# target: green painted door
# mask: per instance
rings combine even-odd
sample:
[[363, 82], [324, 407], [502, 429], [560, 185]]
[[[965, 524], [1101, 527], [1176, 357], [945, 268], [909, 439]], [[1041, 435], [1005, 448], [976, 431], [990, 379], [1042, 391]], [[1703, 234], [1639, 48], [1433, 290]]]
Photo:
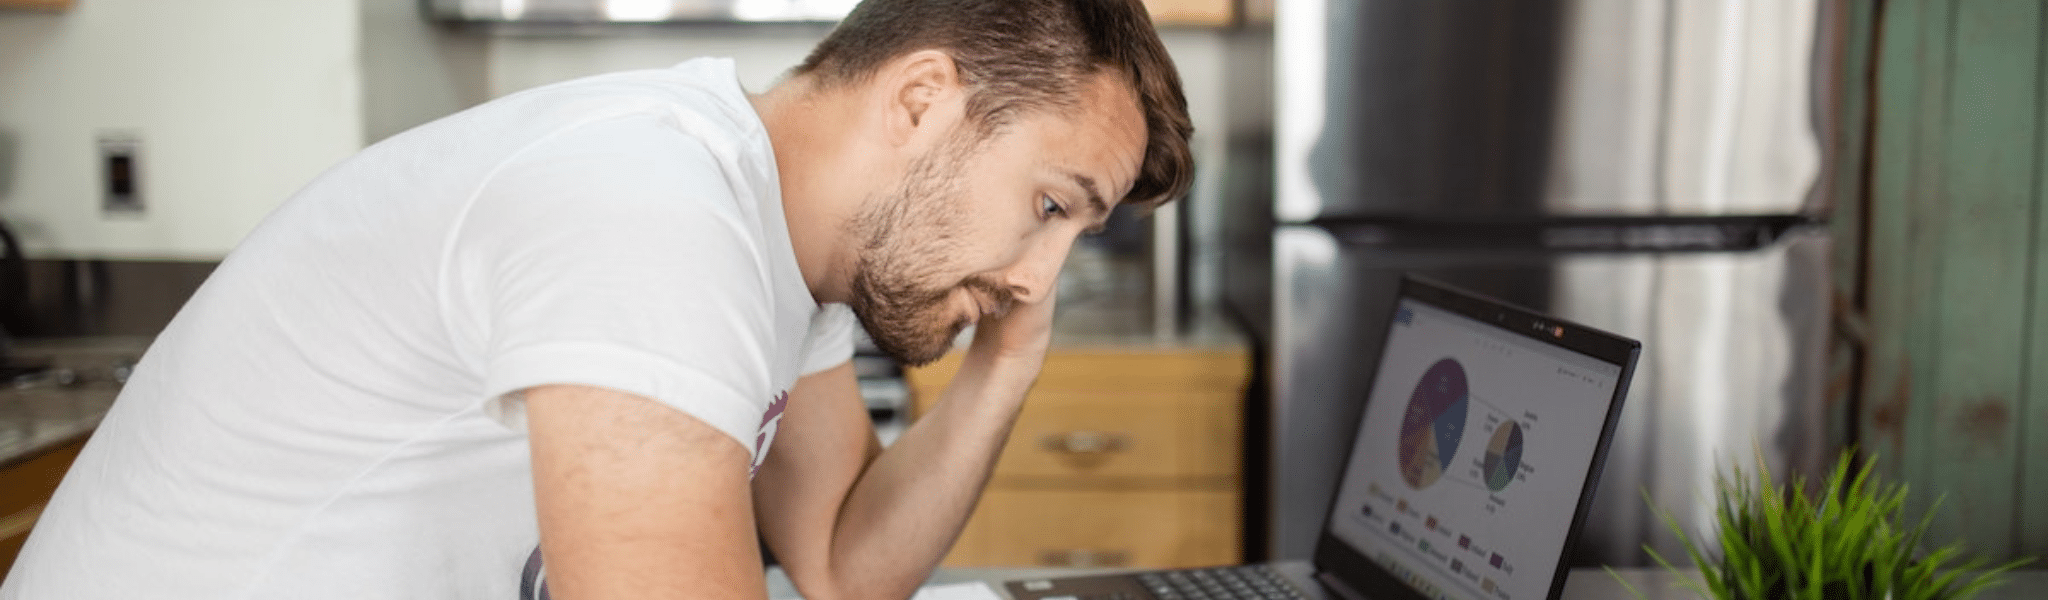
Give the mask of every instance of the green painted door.
[[[1850, 99], [1843, 115], [1861, 122], [1845, 143], [1868, 152], [1836, 192], [1845, 195], [1835, 222], [1846, 245], [1862, 249], [1860, 255], [1843, 256], [1849, 324], [1862, 343], [1854, 395], [1857, 441], [1880, 457], [1884, 471], [1913, 488], [1915, 510], [1943, 499], [1933, 525], [1939, 542], [1961, 537], [1974, 552], [1993, 558], [2048, 554], [2048, 261], [2042, 258], [2048, 247], [2048, 152], [2044, 152], [2048, 13], [2040, 0], [1857, 0], [1849, 28], [1851, 43], [1867, 43], [1872, 53], [1853, 60], [1849, 80], [1869, 93]], [[1865, 59], [1876, 68], [1855, 72]]]

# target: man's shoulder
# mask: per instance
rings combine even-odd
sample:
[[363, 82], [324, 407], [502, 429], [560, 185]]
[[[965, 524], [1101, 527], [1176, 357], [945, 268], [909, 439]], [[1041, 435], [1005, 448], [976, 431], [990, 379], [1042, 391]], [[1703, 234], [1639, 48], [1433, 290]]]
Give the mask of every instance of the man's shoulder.
[[700, 135], [716, 133], [747, 136], [760, 134], [765, 128], [740, 84], [732, 60], [719, 58], [698, 58], [668, 68], [622, 71], [591, 76], [533, 89], [519, 94], [547, 98], [547, 104], [574, 108], [561, 116], [574, 120], [585, 120], [609, 115], [648, 114], [673, 117], [693, 133]]
[[704, 157], [718, 164], [738, 196], [774, 195], [775, 191], [773, 153], [764, 125], [738, 80], [731, 59], [699, 58], [668, 68], [611, 73], [565, 83], [556, 93], [564, 95], [558, 102], [569, 107], [559, 126], [572, 129], [598, 125], [606, 121], [631, 120], [650, 125], [643, 134], [684, 137], [710, 154]]

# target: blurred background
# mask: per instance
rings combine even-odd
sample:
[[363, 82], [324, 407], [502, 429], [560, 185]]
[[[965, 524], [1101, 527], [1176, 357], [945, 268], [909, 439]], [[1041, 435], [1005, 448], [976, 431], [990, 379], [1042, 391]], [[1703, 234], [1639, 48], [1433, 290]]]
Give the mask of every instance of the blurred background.
[[[1647, 341], [1647, 349], [1575, 564], [1643, 565], [1643, 544], [1675, 551], [1675, 541], [1641, 499], [1645, 492], [1690, 528], [1708, 526], [1712, 475], [1762, 457], [1780, 477], [1817, 477], [1844, 448], [1877, 458], [1882, 475], [1910, 484], [1914, 508], [1934, 506], [1934, 532], [1989, 558], [2048, 555], [2048, 379], [2048, 349], [2047, 181], [2048, 9], [2029, 0], [1553, 0], [1545, 2], [1409, 2], [1389, 0], [1148, 0], [1185, 82], [1200, 167], [1192, 195], [1149, 215], [1119, 213], [1108, 231], [1078, 246], [1063, 275], [1059, 346], [971, 529], [948, 564], [1172, 566], [1309, 555], [1358, 409], [1395, 277], [1416, 272]], [[761, 92], [804, 56], [851, 0], [0, 0], [0, 378], [0, 462], [11, 474], [88, 433], [115, 387], [93, 386], [91, 373], [122, 373], [224, 255], [275, 206], [327, 167], [403, 129], [521, 89], [605, 71], [661, 67], [706, 54], [736, 58], [744, 87]], [[885, 432], [910, 420], [947, 367], [907, 371], [872, 353], [859, 357], [864, 390]], [[14, 542], [33, 524], [33, 498], [0, 508]]]

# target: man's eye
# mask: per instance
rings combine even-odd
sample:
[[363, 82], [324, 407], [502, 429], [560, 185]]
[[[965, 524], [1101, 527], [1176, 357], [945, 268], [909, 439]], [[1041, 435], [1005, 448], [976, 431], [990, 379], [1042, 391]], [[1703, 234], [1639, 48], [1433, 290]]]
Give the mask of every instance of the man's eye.
[[1057, 215], [1063, 212], [1063, 208], [1058, 204], [1048, 195], [1041, 197], [1041, 210], [1042, 214], [1048, 217]]

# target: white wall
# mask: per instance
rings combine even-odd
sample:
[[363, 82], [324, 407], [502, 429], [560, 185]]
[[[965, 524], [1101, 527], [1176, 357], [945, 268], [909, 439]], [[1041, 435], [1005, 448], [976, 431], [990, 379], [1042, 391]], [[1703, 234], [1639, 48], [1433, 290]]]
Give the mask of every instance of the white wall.
[[454, 33], [428, 23], [420, 15], [419, 0], [356, 0], [361, 2], [360, 51], [365, 143], [373, 143], [399, 132], [490, 99], [488, 60], [489, 37]]
[[[357, 3], [259, 0], [87, 0], [60, 14], [0, 10], [0, 215], [20, 233], [27, 251], [36, 257], [219, 258], [269, 210], [320, 171], [362, 146], [365, 128], [358, 55]], [[148, 207], [142, 216], [105, 217], [99, 209], [101, 193], [96, 132], [110, 129], [133, 131], [141, 136], [140, 185]]]

